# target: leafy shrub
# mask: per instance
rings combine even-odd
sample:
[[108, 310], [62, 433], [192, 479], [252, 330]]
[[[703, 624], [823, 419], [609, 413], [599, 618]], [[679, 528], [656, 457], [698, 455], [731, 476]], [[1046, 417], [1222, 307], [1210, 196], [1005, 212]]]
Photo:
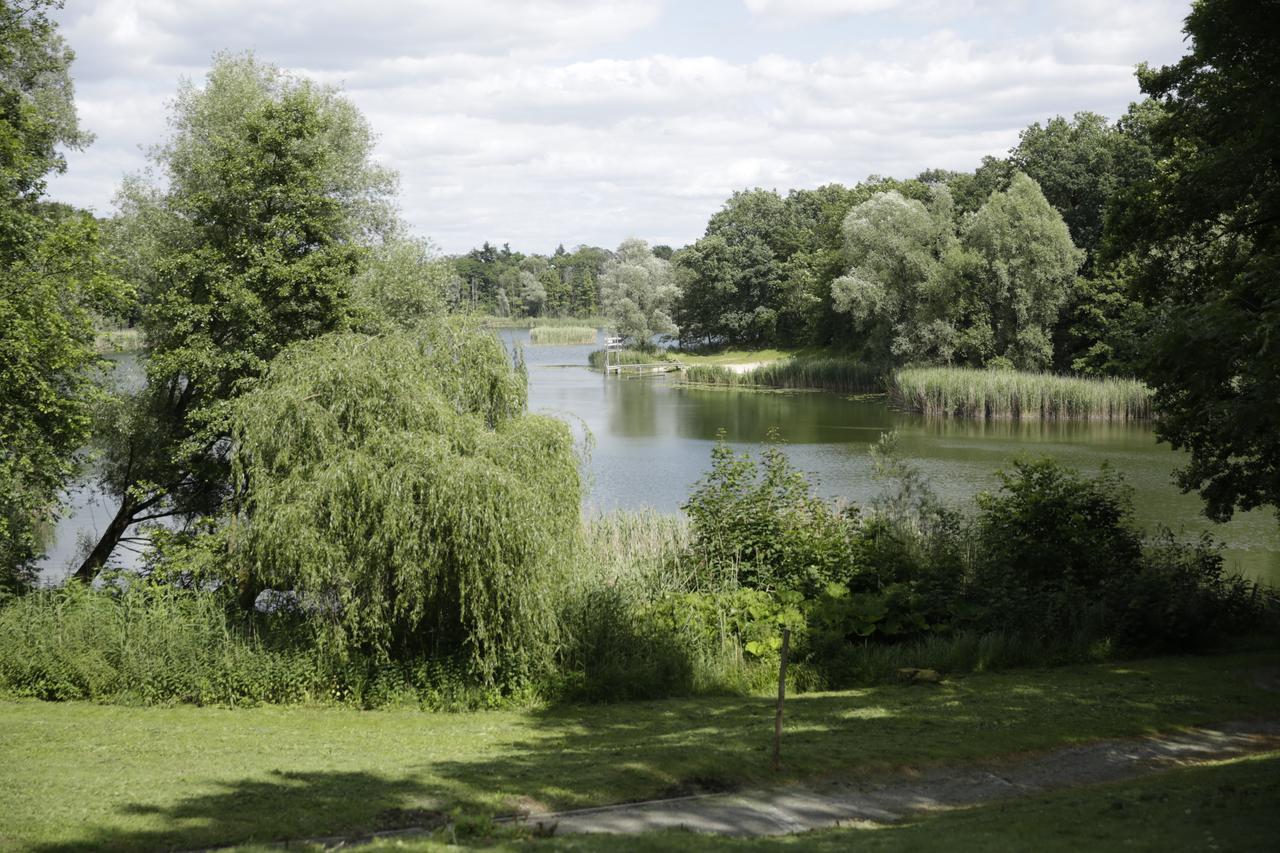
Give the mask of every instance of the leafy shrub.
[[1001, 492], [979, 494], [977, 501], [980, 511], [976, 524], [974, 595], [986, 610], [987, 628], [1039, 636], [1067, 635], [1089, 602], [1105, 596], [1105, 587], [1134, 572], [1141, 555], [1141, 536], [1133, 526], [1130, 492], [1115, 472], [1105, 467], [1095, 479], [1088, 479], [1050, 459], [1014, 462], [1013, 472], [1001, 472]]
[[858, 562], [856, 509], [839, 510], [813, 494], [806, 477], [792, 468], [781, 448], [774, 444], [764, 449], [759, 464], [748, 454], [735, 454], [722, 437], [712, 452], [712, 469], [696, 486], [684, 508], [691, 521], [694, 554], [704, 567], [703, 583], [713, 586], [725, 582], [760, 589], [786, 589], [814, 595], [831, 583], [844, 583], [862, 568]]
[[1224, 569], [1221, 548], [1207, 533], [1191, 544], [1178, 541], [1169, 529], [1162, 529], [1145, 545], [1138, 570], [1110, 588], [1108, 599], [1118, 641], [1129, 649], [1178, 651], [1202, 647], [1233, 634], [1243, 634], [1260, 628], [1277, 610], [1275, 594]]

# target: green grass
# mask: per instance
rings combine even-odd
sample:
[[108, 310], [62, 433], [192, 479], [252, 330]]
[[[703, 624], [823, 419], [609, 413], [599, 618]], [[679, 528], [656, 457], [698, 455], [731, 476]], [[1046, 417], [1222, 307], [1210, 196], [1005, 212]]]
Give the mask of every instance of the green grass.
[[530, 340], [533, 345], [567, 345], [590, 344], [597, 342], [598, 333], [596, 328], [584, 326], [545, 326], [541, 325], [533, 327], [530, 331]]
[[[775, 838], [729, 838], [681, 832], [664, 832], [635, 836], [584, 835], [490, 843], [477, 842], [470, 848], [486, 850], [608, 851], [740, 851], [750, 853], [865, 851], [876, 853], [902, 851], [938, 851], [942, 853], [990, 853], [1027, 850], [1072, 853], [1083, 850], [1208, 851], [1273, 851], [1280, 827], [1280, 752], [1270, 752], [1228, 761], [1174, 769], [1134, 781], [1098, 784], [956, 810], [925, 813], [896, 824], [824, 830]], [[382, 841], [365, 848], [371, 851], [414, 851], [422, 853], [454, 849], [437, 840]]]
[[757, 363], [762, 364], [784, 360], [793, 356], [797, 351], [771, 348], [756, 350], [729, 349], [703, 353], [681, 350], [673, 352], [673, 357], [687, 364], [708, 365], [720, 365]]
[[984, 370], [956, 367], [905, 368], [895, 372], [890, 383], [890, 396], [897, 407], [927, 415], [978, 418], [1113, 420], [1142, 420], [1152, 417], [1151, 390], [1138, 380], [1112, 378], [1100, 379], [1006, 370]]
[[[635, 349], [622, 349], [615, 353], [611, 363], [616, 364], [659, 364], [671, 361], [672, 357], [664, 350], [653, 351], [653, 352]], [[604, 368], [605, 350], [601, 349], [590, 352], [587, 360], [591, 368], [599, 370]]]
[[693, 363], [686, 371], [683, 378], [686, 383], [741, 388], [760, 387], [805, 390], [823, 390], [841, 393], [872, 393], [884, 390], [883, 371], [864, 366], [849, 358], [828, 356], [824, 357], [796, 357], [766, 363], [746, 372], [736, 372], [720, 364]]
[[83, 703], [0, 702], [0, 847], [11, 849], [128, 849], [183, 848], [356, 831], [395, 823], [405, 810], [509, 811], [517, 804], [536, 809], [577, 807], [659, 795], [694, 777], [741, 785], [776, 783], [817, 776], [858, 776], [909, 766], [944, 765], [1110, 737], [1136, 736], [1184, 725], [1277, 715], [1280, 697], [1252, 685], [1256, 669], [1280, 665], [1280, 652], [1204, 657], [1176, 657], [1035, 671], [979, 674], [937, 686], [898, 686], [802, 695], [789, 700], [784, 750], [785, 772], [776, 776], [767, 769], [773, 710], [768, 697], [705, 698], [463, 714], [429, 714], [407, 709], [367, 712], [338, 708], [134, 708]]

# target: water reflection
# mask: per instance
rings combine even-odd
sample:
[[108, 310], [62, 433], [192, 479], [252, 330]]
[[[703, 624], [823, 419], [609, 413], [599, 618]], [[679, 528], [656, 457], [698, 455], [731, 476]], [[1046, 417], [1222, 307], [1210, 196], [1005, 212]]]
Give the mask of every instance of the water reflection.
[[[882, 488], [872, 477], [867, 450], [886, 431], [897, 430], [904, 452], [930, 477], [941, 497], [959, 507], [969, 507], [975, 492], [999, 487], [997, 472], [1019, 457], [1051, 456], [1082, 471], [1096, 472], [1105, 461], [1121, 472], [1134, 491], [1136, 520], [1149, 529], [1161, 523], [1188, 537], [1207, 529], [1228, 545], [1228, 562], [1254, 575], [1280, 580], [1280, 528], [1270, 512], [1241, 513], [1228, 525], [1213, 525], [1201, 515], [1199, 498], [1181, 494], [1172, 482], [1172, 472], [1184, 457], [1158, 443], [1148, 425], [1132, 423], [934, 419], [890, 410], [882, 399], [850, 398], [824, 393], [747, 393], [676, 387], [661, 378], [629, 379], [607, 378], [586, 369], [551, 365], [584, 364], [591, 346], [573, 347], [527, 347], [531, 408], [566, 417], [591, 429], [595, 442], [590, 465], [589, 509], [654, 507], [666, 511], [677, 510], [708, 467], [716, 433], [723, 429], [730, 444], [747, 449], [765, 440], [771, 428], [778, 431], [794, 464], [814, 477], [822, 494], [863, 504]], [[527, 338], [527, 331], [503, 331], [509, 346]]]

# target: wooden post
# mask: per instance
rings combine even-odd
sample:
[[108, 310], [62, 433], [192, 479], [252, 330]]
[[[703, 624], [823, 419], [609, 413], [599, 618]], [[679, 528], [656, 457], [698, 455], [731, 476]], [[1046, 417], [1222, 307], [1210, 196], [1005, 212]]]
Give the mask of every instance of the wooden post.
[[790, 629], [784, 628], [782, 634], [782, 639], [778, 688], [778, 695], [775, 716], [775, 726], [772, 765], [774, 772], [779, 771], [781, 766], [780, 748], [781, 744], [783, 712], [786, 682], [786, 673], [788, 662]]

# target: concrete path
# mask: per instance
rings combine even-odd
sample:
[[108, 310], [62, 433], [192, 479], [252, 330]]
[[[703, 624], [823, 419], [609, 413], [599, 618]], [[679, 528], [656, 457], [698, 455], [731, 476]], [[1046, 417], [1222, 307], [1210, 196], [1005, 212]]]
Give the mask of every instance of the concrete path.
[[916, 812], [961, 807], [1066, 787], [1127, 779], [1174, 767], [1280, 748], [1280, 722], [1252, 722], [1201, 728], [1171, 735], [1132, 740], [1112, 740], [1059, 750], [1026, 759], [957, 768], [941, 768], [876, 783], [851, 782], [706, 795], [529, 816], [526, 823], [544, 832], [633, 834], [670, 829], [738, 836], [779, 835], [835, 826], [893, 822]]

